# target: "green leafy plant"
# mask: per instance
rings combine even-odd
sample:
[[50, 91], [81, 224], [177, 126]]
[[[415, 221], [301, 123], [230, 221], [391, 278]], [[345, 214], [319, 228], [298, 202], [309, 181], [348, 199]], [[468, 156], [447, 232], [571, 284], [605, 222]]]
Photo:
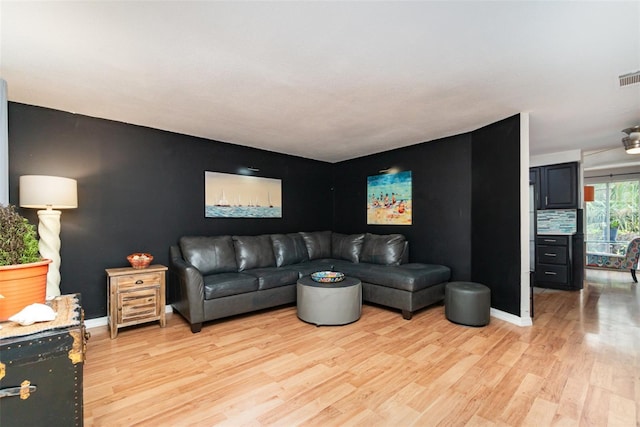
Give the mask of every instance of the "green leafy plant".
[[615, 219], [611, 219], [610, 224], [610, 228], [618, 228], [620, 227], [620, 223], [619, 220]]
[[0, 205], [0, 266], [30, 263], [40, 261], [41, 258], [38, 247], [38, 240], [35, 226], [29, 223], [27, 219], [21, 216], [17, 211], [15, 207], [11, 205], [7, 206]]

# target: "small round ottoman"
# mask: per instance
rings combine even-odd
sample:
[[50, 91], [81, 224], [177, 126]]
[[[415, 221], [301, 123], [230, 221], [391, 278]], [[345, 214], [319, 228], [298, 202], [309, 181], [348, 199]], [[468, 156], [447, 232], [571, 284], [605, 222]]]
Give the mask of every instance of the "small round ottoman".
[[491, 302], [490, 289], [486, 286], [478, 283], [470, 282], [449, 282], [445, 288], [445, 317], [452, 322], [469, 326], [483, 326], [488, 324], [490, 319], [490, 308]]

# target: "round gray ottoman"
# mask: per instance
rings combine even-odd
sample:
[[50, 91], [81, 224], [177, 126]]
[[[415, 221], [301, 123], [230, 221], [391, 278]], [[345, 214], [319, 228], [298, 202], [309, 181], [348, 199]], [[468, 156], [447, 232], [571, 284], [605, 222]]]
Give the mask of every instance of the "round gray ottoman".
[[470, 282], [449, 282], [445, 288], [445, 314], [447, 319], [455, 323], [471, 326], [483, 326], [488, 324], [490, 320], [490, 308], [491, 302], [490, 289], [486, 286], [478, 283]]
[[317, 325], [343, 325], [357, 321], [360, 317], [362, 304], [362, 292], [361, 281], [355, 278], [347, 277], [342, 282], [332, 283], [319, 283], [312, 280], [309, 275], [299, 279], [297, 283], [297, 315], [303, 321]]

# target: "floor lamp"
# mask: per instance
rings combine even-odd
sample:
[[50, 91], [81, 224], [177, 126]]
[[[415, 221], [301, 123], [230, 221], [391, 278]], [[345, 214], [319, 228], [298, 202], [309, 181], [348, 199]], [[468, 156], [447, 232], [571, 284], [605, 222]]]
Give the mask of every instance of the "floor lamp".
[[61, 260], [60, 255], [60, 225], [61, 211], [56, 209], [66, 209], [77, 208], [77, 182], [73, 179], [53, 176], [33, 175], [20, 176], [19, 189], [20, 206], [26, 208], [38, 208], [39, 223], [38, 227], [39, 241], [39, 250], [42, 257], [53, 260], [48, 269], [46, 295], [48, 300], [60, 295], [60, 274], [59, 269]]

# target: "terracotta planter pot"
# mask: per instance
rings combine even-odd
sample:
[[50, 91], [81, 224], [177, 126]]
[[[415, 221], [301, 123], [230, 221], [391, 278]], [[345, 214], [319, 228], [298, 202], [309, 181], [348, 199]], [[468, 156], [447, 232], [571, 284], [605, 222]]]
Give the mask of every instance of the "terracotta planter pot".
[[27, 306], [34, 303], [44, 303], [46, 298], [46, 278], [51, 260], [46, 259], [35, 263], [4, 266], [0, 266], [0, 322], [5, 321], [10, 317], [17, 313]]

